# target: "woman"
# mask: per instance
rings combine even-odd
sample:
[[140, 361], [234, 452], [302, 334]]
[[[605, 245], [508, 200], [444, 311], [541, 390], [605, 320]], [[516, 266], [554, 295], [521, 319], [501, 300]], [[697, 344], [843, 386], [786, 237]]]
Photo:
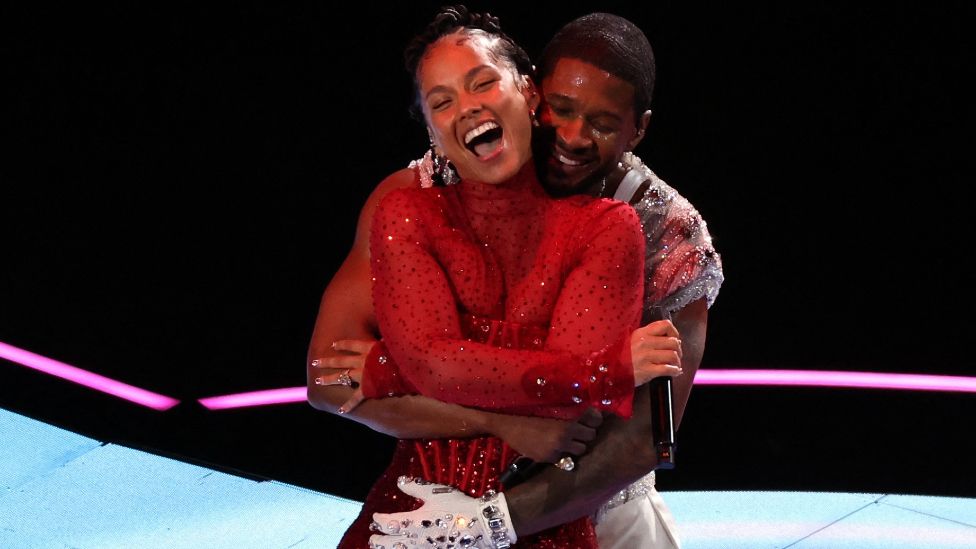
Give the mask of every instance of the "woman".
[[[434, 147], [451, 161], [463, 181], [447, 188], [405, 189], [389, 193], [376, 213], [371, 233], [375, 309], [384, 341], [372, 349], [362, 379], [365, 396], [418, 393], [448, 402], [513, 413], [562, 418], [577, 417], [588, 405], [628, 417], [634, 387], [655, 376], [677, 374], [677, 367], [629, 363], [629, 338], [639, 319], [642, 288], [643, 240], [635, 212], [624, 204], [578, 197], [555, 202], [540, 189], [530, 158], [531, 112], [538, 103], [525, 54], [500, 32], [494, 19], [448, 8], [407, 50], [408, 67], [415, 76], [420, 103]], [[362, 511], [339, 547], [365, 547], [372, 512], [406, 510], [418, 504], [398, 492], [396, 481], [402, 474], [453, 486], [472, 496], [487, 494], [484, 523], [503, 524], [504, 496], [491, 497], [500, 473], [516, 456], [503, 442], [490, 436], [457, 440], [399, 441], [393, 462], [368, 495]], [[522, 540], [523, 546], [592, 547], [596, 544], [589, 519], [582, 519]], [[464, 535], [478, 531], [445, 521], [443, 543], [464, 543]], [[497, 548], [515, 540], [511, 530], [493, 528], [484, 534]]]

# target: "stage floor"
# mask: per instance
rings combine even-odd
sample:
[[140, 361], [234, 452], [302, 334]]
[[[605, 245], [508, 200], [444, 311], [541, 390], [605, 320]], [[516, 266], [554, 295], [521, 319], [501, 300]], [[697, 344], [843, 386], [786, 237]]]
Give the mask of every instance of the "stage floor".
[[[117, 445], [105, 443], [0, 409], [0, 547], [7, 549], [70, 548], [88, 549], [125, 548], [207, 549], [230, 548], [333, 548], [359, 510], [361, 503], [288, 484], [239, 476]], [[976, 548], [976, 499], [888, 494], [792, 492], [707, 492], [670, 491], [662, 493], [677, 520], [685, 549], [778, 548]]]

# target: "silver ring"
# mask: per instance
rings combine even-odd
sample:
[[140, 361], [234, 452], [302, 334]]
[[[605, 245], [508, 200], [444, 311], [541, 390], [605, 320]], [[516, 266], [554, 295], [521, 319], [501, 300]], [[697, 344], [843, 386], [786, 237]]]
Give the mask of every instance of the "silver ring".
[[350, 370], [349, 368], [341, 373], [337, 379], [338, 384], [346, 386], [351, 387], [354, 382], [349, 374]]
[[565, 471], [573, 471], [575, 467], [575, 463], [571, 456], [565, 456], [555, 463], [554, 465], [559, 468]]

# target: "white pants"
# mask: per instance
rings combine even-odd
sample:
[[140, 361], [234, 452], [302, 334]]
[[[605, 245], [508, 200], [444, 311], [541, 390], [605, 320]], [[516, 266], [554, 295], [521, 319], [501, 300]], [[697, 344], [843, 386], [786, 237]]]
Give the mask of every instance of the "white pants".
[[595, 519], [597, 539], [600, 549], [680, 549], [680, 541], [674, 519], [660, 494], [651, 485], [646, 492], [624, 502], [601, 511]]

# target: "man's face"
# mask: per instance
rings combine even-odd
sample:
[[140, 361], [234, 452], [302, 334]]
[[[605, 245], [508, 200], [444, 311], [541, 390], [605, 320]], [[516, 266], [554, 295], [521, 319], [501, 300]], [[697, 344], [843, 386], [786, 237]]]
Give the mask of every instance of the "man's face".
[[631, 84], [593, 65], [574, 58], [561, 58], [552, 71], [541, 83], [543, 100], [540, 113], [542, 129], [537, 147], [538, 164], [541, 176], [548, 189], [555, 194], [570, 194], [585, 191], [592, 187], [612, 170], [624, 152], [630, 150], [639, 142], [642, 135], [638, 130], [634, 108], [634, 89]]

